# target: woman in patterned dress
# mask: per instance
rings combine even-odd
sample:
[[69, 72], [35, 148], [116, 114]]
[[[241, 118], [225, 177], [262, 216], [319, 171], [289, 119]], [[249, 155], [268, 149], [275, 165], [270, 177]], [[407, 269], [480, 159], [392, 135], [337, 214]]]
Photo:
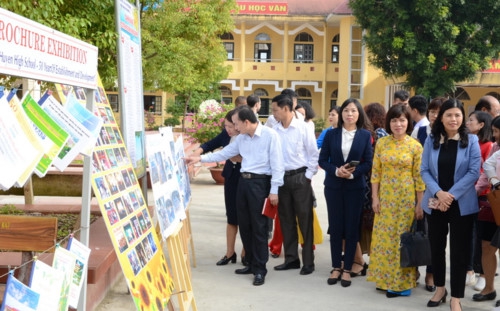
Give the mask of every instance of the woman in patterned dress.
[[418, 220], [424, 216], [420, 204], [425, 186], [420, 176], [420, 171], [422, 148], [419, 142], [408, 135], [412, 132], [412, 125], [409, 111], [402, 105], [395, 105], [390, 108], [386, 117], [386, 130], [390, 135], [379, 139], [375, 148], [371, 179], [372, 189], [372, 207], [375, 214], [370, 257], [370, 267], [367, 280], [375, 282], [378, 290], [387, 291], [385, 295], [389, 298], [401, 296], [409, 296], [412, 288], [416, 286], [416, 268], [400, 268], [399, 242], [401, 233], [409, 230], [415, 216]]

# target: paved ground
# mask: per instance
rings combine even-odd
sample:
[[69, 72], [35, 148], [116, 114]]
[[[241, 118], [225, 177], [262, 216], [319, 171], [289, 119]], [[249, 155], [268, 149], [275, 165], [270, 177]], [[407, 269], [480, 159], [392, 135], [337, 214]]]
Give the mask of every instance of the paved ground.
[[[427, 310], [426, 304], [432, 295], [423, 289], [423, 276], [420, 280], [421, 284], [413, 290], [411, 297], [386, 298], [384, 293], [375, 290], [374, 283], [367, 282], [365, 277], [354, 277], [351, 287], [343, 288], [338, 284], [330, 286], [326, 283], [331, 267], [330, 263], [329, 238], [326, 234], [322, 245], [317, 245], [315, 253], [316, 272], [306, 276], [299, 275], [299, 270], [274, 271], [273, 266], [283, 263], [283, 256], [276, 259], [270, 258], [268, 264], [268, 272], [265, 285], [258, 287], [252, 285], [253, 275], [235, 275], [234, 270], [242, 267], [239, 256], [238, 263], [225, 266], [216, 266], [215, 264], [225, 252], [225, 233], [226, 221], [223, 200], [223, 187], [214, 184], [208, 172], [204, 167], [192, 183], [193, 198], [190, 207], [191, 222], [195, 246], [195, 252], [197, 267], [192, 269], [192, 281], [195, 300], [198, 310], [277, 310], [317, 310], [355, 311], [400, 310]], [[97, 309], [99, 311], [135, 310], [123, 279], [115, 287]], [[317, 212], [325, 234], [327, 226], [326, 207], [323, 195], [323, 180], [324, 172], [320, 171], [312, 181], [318, 200]], [[481, 302], [473, 302], [471, 298], [475, 291], [468, 286], [462, 304], [464, 310], [493, 310], [495, 301]], [[449, 310], [449, 302], [434, 310]], [[500, 277], [496, 277], [496, 287], [500, 289]], [[237, 246], [238, 254], [241, 249], [241, 243], [238, 238]], [[176, 310], [180, 307], [174, 299]], [[424, 276], [425, 270], [421, 267], [420, 271]]]

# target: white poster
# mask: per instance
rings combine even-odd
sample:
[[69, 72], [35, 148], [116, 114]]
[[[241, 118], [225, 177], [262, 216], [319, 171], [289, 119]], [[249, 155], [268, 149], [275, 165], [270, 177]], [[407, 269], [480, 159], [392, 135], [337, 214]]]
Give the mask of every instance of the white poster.
[[57, 270], [50, 266], [39, 260], [36, 260], [33, 265], [30, 283], [30, 288], [40, 294], [40, 302], [36, 310], [39, 311], [51, 311], [58, 310], [60, 301], [60, 294], [63, 288], [64, 274], [62, 271]]
[[73, 276], [73, 280], [70, 286], [69, 299], [69, 306], [76, 309], [78, 305], [81, 289], [83, 285], [88, 268], [88, 261], [92, 250], [73, 237], [71, 237], [68, 244], [68, 250], [76, 256], [75, 267]]
[[98, 48], [87, 43], [57, 31], [16, 14], [0, 8], [1, 30], [0, 35], [0, 73], [34, 79], [61, 83], [95, 89], [97, 85], [97, 70]]

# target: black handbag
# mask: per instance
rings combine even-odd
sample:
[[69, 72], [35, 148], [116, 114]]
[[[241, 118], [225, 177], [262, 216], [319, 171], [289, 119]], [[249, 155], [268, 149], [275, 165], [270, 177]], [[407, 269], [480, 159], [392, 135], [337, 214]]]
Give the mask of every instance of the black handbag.
[[427, 234], [423, 231], [416, 231], [416, 220], [414, 220], [410, 229], [410, 231], [401, 234], [400, 245], [400, 266], [404, 268], [407, 267], [417, 267], [422, 266], [431, 265], [431, 253], [429, 240]]

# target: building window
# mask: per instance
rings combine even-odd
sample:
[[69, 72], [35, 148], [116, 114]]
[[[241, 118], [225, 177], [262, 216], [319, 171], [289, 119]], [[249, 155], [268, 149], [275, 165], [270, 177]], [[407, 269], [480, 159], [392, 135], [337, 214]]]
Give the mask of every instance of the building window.
[[362, 32], [361, 27], [357, 26], [352, 26], [351, 31], [351, 40], [350, 63], [350, 98], [356, 98], [361, 99], [363, 96], [362, 82], [363, 65]]
[[271, 100], [269, 97], [268, 93], [265, 89], [259, 88], [255, 90], [254, 94], [258, 96], [260, 96], [259, 97], [261, 101], [261, 107], [258, 113], [260, 117], [267, 117], [271, 114], [270, 109], [270, 104]]
[[113, 111], [113, 112], [117, 112], [119, 111], [118, 96], [117, 94], [107, 94], [108, 98], [108, 100]]
[[257, 62], [270, 62], [271, 60], [271, 42], [270, 44], [271, 39], [268, 35], [264, 33], [260, 33], [255, 37], [254, 52], [254, 61]]
[[161, 115], [162, 113], [162, 97], [160, 96], [151, 96], [145, 95], [144, 98], [144, 110], [146, 111], [150, 111], [157, 115]]
[[334, 36], [332, 42], [333, 42], [332, 47], [332, 60], [331, 58], [332, 63], [338, 63], [339, 61], [339, 45], [340, 35], [338, 34]]
[[227, 60], [234, 60], [234, 38], [232, 34], [230, 33], [226, 33], [221, 36], [221, 40], [223, 41], [223, 44], [227, 53]]
[[298, 88], [296, 91], [300, 101], [307, 102], [312, 108], [312, 97], [311, 93], [308, 89], [304, 88]]
[[333, 107], [337, 106], [338, 94], [338, 90], [334, 90], [331, 95], [330, 98], [331, 96], [330, 103], [330, 110]]
[[[313, 63], [313, 49], [314, 45], [312, 44], [313, 40], [312, 36], [304, 32], [297, 35], [295, 39], [294, 50], [294, 62], [299, 63]], [[312, 42], [310, 43], [301, 43], [303, 42]]]
[[222, 86], [220, 87], [221, 95], [221, 101], [226, 104], [230, 104], [233, 103], [232, 95], [232, 91], [226, 86]]

